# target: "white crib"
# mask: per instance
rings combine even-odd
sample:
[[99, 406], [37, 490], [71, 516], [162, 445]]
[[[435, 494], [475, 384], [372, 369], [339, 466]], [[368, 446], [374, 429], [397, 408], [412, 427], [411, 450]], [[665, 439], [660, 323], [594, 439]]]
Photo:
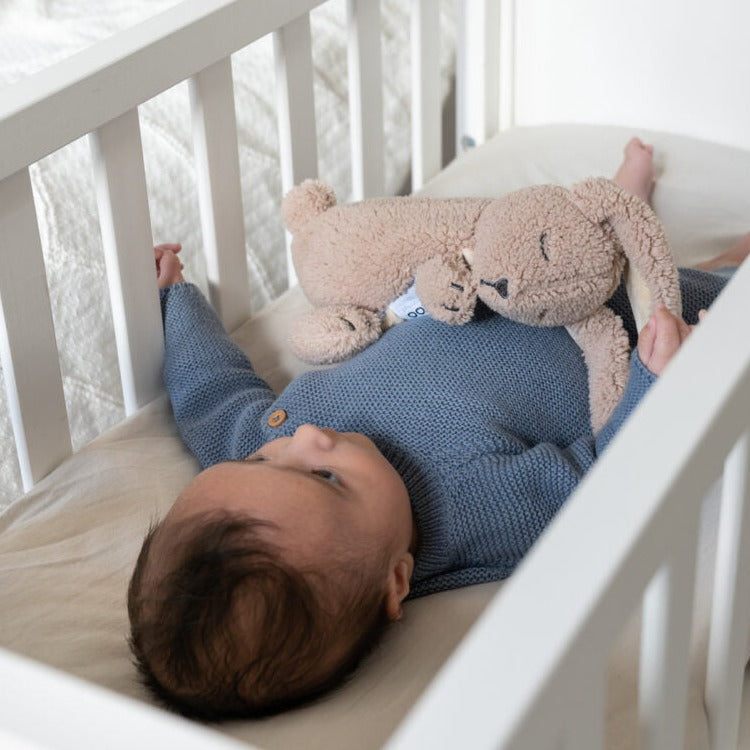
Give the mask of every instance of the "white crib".
[[[12, 748], [248, 747], [341, 747], [664, 748], [737, 748], [750, 708], [742, 709], [750, 627], [750, 334], [750, 265], [745, 265], [510, 581], [442, 594], [409, 604], [406, 620], [352, 681], [328, 700], [269, 721], [205, 728], [148, 705], [128, 663], [124, 626], [124, 586], [148, 520], [164, 510], [197, 469], [175, 435], [161, 386], [162, 334], [152, 255], [153, 236], [139, 125], [139, 105], [182, 81], [189, 84], [207, 290], [223, 321], [272, 384], [279, 387], [302, 367], [283, 347], [283, 331], [305, 303], [294, 288], [251, 320], [243, 207], [231, 55], [265, 35], [274, 35], [281, 187], [319, 173], [309, 14], [322, 0], [188, 0], [0, 93], [0, 353], [22, 477], [28, 493], [0, 515], [0, 744]], [[569, 182], [594, 174], [611, 174], [627, 137], [634, 132], [656, 143], [660, 175], [653, 199], [681, 262], [700, 261], [750, 228], [750, 61], [743, 48], [750, 7], [738, 0], [716, 2], [555, 0], [464, 0], [456, 5], [456, 161], [441, 170], [440, 2], [411, 0], [412, 188], [428, 195], [493, 195], [536, 182]], [[88, 133], [127, 420], [79, 451], [73, 450], [29, 167], [48, 154]], [[384, 193], [385, 175], [379, 0], [346, 0], [352, 199]]]

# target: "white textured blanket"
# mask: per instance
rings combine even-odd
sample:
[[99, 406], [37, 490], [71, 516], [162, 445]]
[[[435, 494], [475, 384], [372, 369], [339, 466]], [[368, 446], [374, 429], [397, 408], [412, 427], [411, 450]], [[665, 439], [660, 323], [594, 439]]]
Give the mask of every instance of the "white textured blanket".
[[[43, 160], [31, 169], [47, 270], [74, 449], [122, 418], [123, 409], [87, 142], [85, 137]], [[234, 55], [233, 64], [248, 258], [253, 306], [257, 311], [284, 290], [286, 283], [284, 236], [277, 216], [281, 190], [278, 162], [272, 45], [268, 37]], [[0, 0], [0, 96], [4, 87], [175, 4], [178, 0], [47, 0], [31, 4], [26, 0]], [[140, 107], [141, 124], [154, 242], [181, 241], [192, 279], [205, 288], [193, 160], [187, 86], [182, 84]], [[321, 178], [333, 185], [342, 201], [350, 194], [345, 3], [334, 0], [311, 13]], [[397, 192], [407, 185], [409, 170], [409, 5], [395, 0], [381, 2], [386, 166], [386, 191]], [[0, 507], [9, 504], [21, 491], [4, 391], [0, 395]], [[443, 1], [442, 67], [446, 91], [454, 54], [448, 19], [453, 4]]]

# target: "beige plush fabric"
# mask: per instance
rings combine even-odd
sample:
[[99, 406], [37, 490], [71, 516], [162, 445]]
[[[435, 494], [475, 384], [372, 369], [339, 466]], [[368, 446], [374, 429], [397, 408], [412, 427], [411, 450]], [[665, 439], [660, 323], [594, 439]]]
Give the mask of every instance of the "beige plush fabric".
[[[126, 645], [125, 589], [138, 547], [150, 521], [164, 512], [198, 468], [178, 440], [167, 403], [162, 399], [88, 446], [0, 516], [0, 644], [119, 692], [147, 700], [136, 680]], [[440, 594], [407, 604], [404, 619], [393, 628], [378, 651], [348, 685], [315, 705], [267, 721], [230, 723], [220, 730], [267, 748], [379, 748], [499, 586], [497, 583]], [[691, 260], [709, 255], [745, 231], [750, 213], [750, 154], [675, 137], [637, 133], [656, 144], [664, 169], [653, 199], [679, 257]], [[434, 195], [495, 195], [536, 182], [571, 184], [593, 173], [611, 174], [619, 163], [621, 148], [633, 133], [627, 130], [559, 126], [509, 132], [450, 166], [424, 191]], [[307, 307], [298, 290], [294, 291], [238, 330], [235, 337], [277, 389], [304, 367], [282, 344], [290, 323]], [[608, 748], [634, 748], [634, 698], [637, 675], [637, 635], [632, 620], [613, 652], [608, 691]], [[707, 727], [700, 686], [705, 650], [705, 618], [715, 523], [715, 504], [707, 507], [700, 566], [701, 586], [698, 599], [688, 736], [690, 749], [707, 748]], [[70, 719], [86, 726], [86, 707], [81, 705], [81, 716]], [[546, 637], [555, 638], [555, 623], [550, 623]]]

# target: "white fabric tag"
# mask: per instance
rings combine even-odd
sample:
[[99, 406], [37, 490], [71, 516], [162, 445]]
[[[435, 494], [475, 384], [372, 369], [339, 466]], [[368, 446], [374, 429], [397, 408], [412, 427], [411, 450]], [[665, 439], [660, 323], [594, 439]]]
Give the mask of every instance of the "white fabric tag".
[[428, 314], [422, 305], [417, 295], [414, 282], [412, 283], [403, 294], [390, 303], [389, 308], [395, 315], [404, 320], [414, 319]]

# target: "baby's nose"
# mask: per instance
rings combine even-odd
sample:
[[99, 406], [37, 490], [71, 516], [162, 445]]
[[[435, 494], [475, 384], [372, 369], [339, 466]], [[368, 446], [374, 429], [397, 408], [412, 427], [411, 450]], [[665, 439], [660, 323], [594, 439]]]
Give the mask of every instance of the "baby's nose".
[[322, 429], [312, 424], [306, 424], [298, 427], [293, 436], [292, 443], [295, 447], [307, 448], [308, 447], [320, 450], [330, 450], [333, 446], [335, 441], [331, 431]]

